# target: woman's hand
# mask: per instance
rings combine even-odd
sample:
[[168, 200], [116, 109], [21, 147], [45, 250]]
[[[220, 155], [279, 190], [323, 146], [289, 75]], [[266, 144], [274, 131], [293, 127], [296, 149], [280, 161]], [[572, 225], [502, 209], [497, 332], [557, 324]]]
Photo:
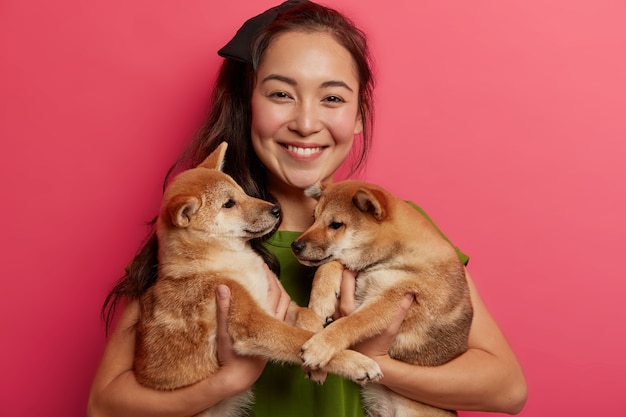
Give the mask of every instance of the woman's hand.
[[[139, 317], [139, 303], [133, 300], [125, 306], [108, 340], [90, 391], [87, 415], [91, 417], [103, 417], [125, 415], [160, 417], [169, 417], [194, 415], [226, 398], [243, 391], [251, 386], [258, 378], [267, 362], [262, 359], [237, 355], [232, 348], [232, 342], [227, 330], [227, 320], [231, 297], [230, 289], [226, 286], [219, 286], [216, 292], [218, 332], [218, 358], [221, 366], [218, 372], [195, 384], [171, 391], [158, 391], [141, 386], [135, 378], [133, 370], [137, 321]], [[274, 275], [267, 269], [267, 277], [269, 285], [268, 300], [277, 318], [284, 319], [290, 299]]]
[[[218, 285], [216, 292], [217, 314], [217, 352], [220, 365], [220, 374], [227, 376], [229, 382], [233, 383], [234, 394], [242, 392], [251, 386], [260, 376], [268, 360], [257, 357], [238, 355], [233, 349], [232, 340], [228, 332], [228, 314], [230, 306], [231, 294], [229, 287], [225, 285]], [[268, 303], [276, 318], [284, 320], [288, 308], [291, 300], [286, 292], [274, 274], [265, 266], [268, 283]]]
[[[468, 351], [446, 364], [433, 367], [423, 367], [402, 362], [388, 356], [387, 352], [407, 312], [413, 298], [407, 295], [400, 303], [398, 312], [391, 324], [383, 333], [359, 344], [353, 348], [377, 361], [385, 377], [379, 382], [396, 392], [411, 399], [447, 409], [486, 411], [516, 414], [523, 408], [527, 397], [527, 389], [525, 379], [519, 364], [508, 343], [482, 301], [470, 276], [466, 271], [474, 313], [468, 344]], [[352, 313], [355, 308], [354, 294], [356, 286], [356, 275], [349, 271], [344, 271], [340, 288], [341, 294], [335, 319]]]
[[[499, 412], [513, 414], [519, 413], [526, 401], [527, 390], [524, 376], [517, 360], [504, 336], [491, 316], [478, 293], [470, 275], [466, 272], [474, 314], [468, 342], [468, 350], [456, 358], [440, 366], [424, 366], [412, 365], [389, 357], [385, 352], [398, 329], [401, 313], [398, 313], [390, 327], [380, 335], [362, 343], [354, 348], [371, 357], [378, 362], [384, 375], [380, 383], [408, 398], [446, 409]], [[343, 284], [349, 288], [350, 282]], [[403, 308], [407, 306], [402, 300]]]
[[279, 280], [271, 270], [264, 263], [264, 268], [266, 272], [266, 276], [268, 281], [268, 301], [272, 311], [273, 311], [276, 318], [284, 321], [291, 303], [291, 298], [283, 287]]
[[219, 285], [216, 290], [217, 316], [217, 353], [220, 366], [218, 373], [225, 378], [225, 387], [228, 387], [229, 396], [235, 395], [242, 392], [251, 387], [261, 374], [266, 364], [267, 360], [258, 357], [246, 356], [240, 356], [233, 349], [232, 340], [228, 332], [228, 314], [230, 306], [231, 296], [230, 288], [225, 285]]
[[104, 417], [125, 415], [159, 417], [173, 417], [194, 415], [214, 405], [235, 393], [237, 390], [227, 384], [239, 383], [239, 381], [228, 379], [228, 373], [217, 373], [192, 385], [169, 391], [154, 390], [140, 385], [136, 379], [133, 370], [136, 335], [136, 324], [139, 318], [140, 303], [136, 300], [126, 303], [114, 328], [107, 341], [104, 352], [90, 390], [87, 413], [88, 417]]
[[389, 326], [380, 334], [374, 337], [364, 341], [351, 348], [375, 360], [382, 366], [383, 361], [390, 359], [388, 352], [391, 345], [400, 328], [401, 325], [405, 318], [414, 299], [414, 295], [410, 294], [406, 294], [399, 303], [398, 310]]
[[[351, 348], [375, 360], [380, 363], [384, 359], [389, 358], [388, 353], [389, 348], [409, 310], [410, 306], [414, 299], [414, 295], [408, 293], [400, 302], [398, 306], [398, 311], [390, 325], [387, 329], [380, 334], [356, 345]], [[334, 319], [351, 314], [356, 308], [355, 296], [356, 284], [356, 273], [344, 269], [342, 277], [338, 307], [337, 311], [333, 317]]]

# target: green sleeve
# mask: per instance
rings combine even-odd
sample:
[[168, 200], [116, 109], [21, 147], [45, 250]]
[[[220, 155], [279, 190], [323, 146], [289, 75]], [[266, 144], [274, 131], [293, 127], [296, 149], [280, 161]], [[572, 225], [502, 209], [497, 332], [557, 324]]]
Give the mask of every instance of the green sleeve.
[[464, 265], [468, 266], [467, 265], [469, 261], [469, 256], [464, 253], [448, 239], [436, 225], [424, 210], [411, 201], [406, 201], [421, 214], [431, 223], [444, 239], [450, 243], [454, 248], [457, 254], [457, 255]]

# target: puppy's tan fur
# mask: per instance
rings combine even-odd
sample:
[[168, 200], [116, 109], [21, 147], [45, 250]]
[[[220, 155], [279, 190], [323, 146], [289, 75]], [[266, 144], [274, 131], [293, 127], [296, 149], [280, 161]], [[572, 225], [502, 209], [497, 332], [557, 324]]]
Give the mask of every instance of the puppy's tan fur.
[[[424, 217], [406, 202], [395, 197], [381, 187], [359, 181], [345, 181], [323, 187], [319, 185], [308, 188], [307, 195], [318, 198], [314, 224], [297, 239], [292, 246], [294, 253], [303, 264], [314, 266], [320, 265], [314, 279], [309, 306], [323, 319], [329, 322], [336, 308], [343, 267], [357, 272], [357, 309], [351, 314], [335, 321], [304, 344], [302, 355], [305, 365], [311, 367], [323, 367], [337, 353], [357, 343], [380, 333], [387, 328], [398, 311], [401, 298], [407, 293], [415, 294], [416, 298], [389, 351], [391, 357], [410, 363], [426, 366], [436, 366], [451, 360], [467, 350], [467, 340], [473, 313], [464, 268], [453, 248]], [[409, 400], [378, 384], [369, 384], [362, 389], [367, 408], [372, 415], [385, 417], [442, 416], [456, 415], [453, 411], [442, 410]]]
[[[190, 385], [216, 372], [219, 366], [216, 350], [215, 291], [218, 284], [229, 285], [232, 295], [228, 321], [228, 331], [238, 354], [260, 356], [279, 361], [301, 364], [300, 347], [312, 336], [312, 332], [289, 325], [273, 317], [267, 304], [268, 285], [262, 258], [253, 251], [248, 241], [272, 231], [279, 222], [279, 211], [273, 204], [248, 196], [232, 179], [221, 171], [226, 144], [224, 143], [198, 167], [179, 174], [166, 190], [157, 224], [159, 268], [157, 282], [140, 298], [141, 312], [137, 330], [137, 344], [134, 370], [139, 383], [156, 389], [169, 390]], [[354, 351], [346, 350], [335, 357], [322, 372], [313, 370], [311, 377], [322, 383], [327, 371], [362, 383], [380, 378], [380, 369], [374, 361]], [[248, 391], [236, 397], [224, 400], [200, 415], [227, 417], [241, 415], [252, 402], [252, 393]], [[313, 312], [292, 303], [289, 314], [302, 327], [315, 329], [319, 319]]]

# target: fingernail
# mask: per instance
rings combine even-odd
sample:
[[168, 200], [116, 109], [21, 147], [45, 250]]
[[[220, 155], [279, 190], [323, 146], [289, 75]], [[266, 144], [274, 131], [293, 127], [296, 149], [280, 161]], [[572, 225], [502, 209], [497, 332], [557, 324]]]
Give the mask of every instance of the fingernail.
[[228, 296], [228, 287], [224, 285], [219, 285], [217, 288], [217, 293], [218, 297], [223, 298], [229, 297]]

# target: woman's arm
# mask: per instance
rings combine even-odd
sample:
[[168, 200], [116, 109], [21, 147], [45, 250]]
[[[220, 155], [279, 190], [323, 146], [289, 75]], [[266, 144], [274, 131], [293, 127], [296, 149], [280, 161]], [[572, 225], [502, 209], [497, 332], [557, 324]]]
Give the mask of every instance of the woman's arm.
[[[518, 414], [526, 403], [527, 391], [525, 379], [520, 366], [507, 341], [481, 299], [471, 278], [466, 271], [474, 312], [474, 316], [469, 336], [469, 350], [455, 359], [443, 365], [435, 367], [420, 367], [392, 359], [387, 354], [388, 348], [408, 310], [411, 298], [403, 300], [394, 324], [386, 332], [359, 345], [354, 348], [375, 359], [381, 367], [384, 377], [380, 382], [400, 394], [413, 399], [442, 408], [448, 409], [502, 412], [512, 414]], [[349, 277], [346, 286], [352, 286]]]
[[[220, 366], [218, 372], [199, 382], [187, 387], [171, 391], [159, 391], [144, 387], [136, 381], [133, 371], [136, 332], [135, 327], [139, 313], [139, 304], [135, 301], [129, 303], [125, 307], [113, 332], [108, 340], [90, 391], [87, 415], [91, 417], [120, 416], [192, 416], [228, 397], [235, 395], [246, 390], [256, 381], [265, 367], [266, 361], [258, 358], [238, 356], [233, 352], [230, 338], [227, 332], [227, 316], [230, 303], [230, 292], [227, 286], [220, 286], [216, 294], [218, 306], [218, 355]], [[268, 281], [270, 285], [268, 300], [273, 307], [277, 318], [284, 319], [289, 302], [289, 298], [277, 281], [274, 275], [268, 272]]]

